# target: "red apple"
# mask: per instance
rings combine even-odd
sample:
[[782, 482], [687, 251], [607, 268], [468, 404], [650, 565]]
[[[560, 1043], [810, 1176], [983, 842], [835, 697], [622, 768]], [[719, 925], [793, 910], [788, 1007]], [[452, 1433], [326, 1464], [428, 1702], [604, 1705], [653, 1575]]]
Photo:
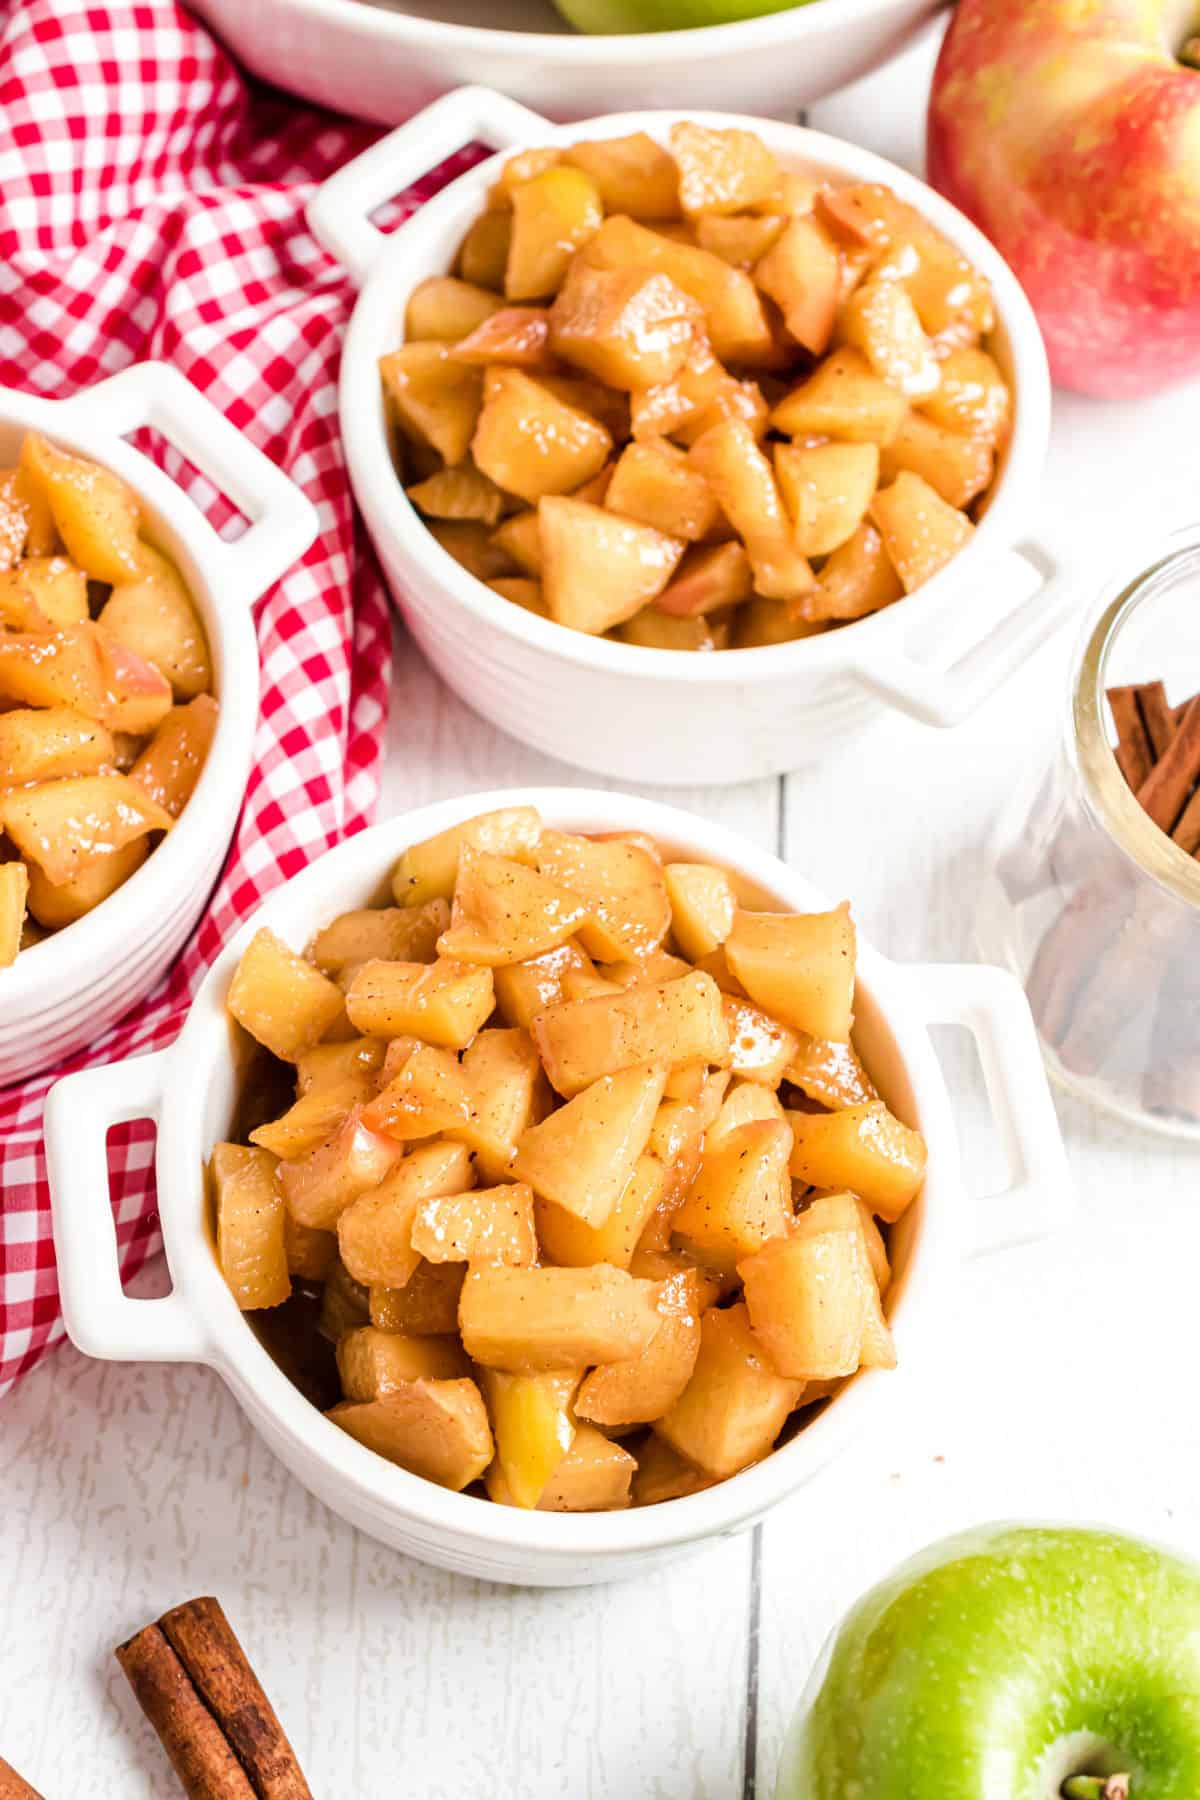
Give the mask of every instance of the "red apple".
[[1056, 382], [1088, 394], [1114, 397], [1146, 394], [1200, 371], [1200, 71], [1183, 63], [1170, 36], [1180, 8], [1163, 0], [959, 0], [936, 68], [928, 122], [929, 179], [987, 233], [1017, 272], [1039, 317]]

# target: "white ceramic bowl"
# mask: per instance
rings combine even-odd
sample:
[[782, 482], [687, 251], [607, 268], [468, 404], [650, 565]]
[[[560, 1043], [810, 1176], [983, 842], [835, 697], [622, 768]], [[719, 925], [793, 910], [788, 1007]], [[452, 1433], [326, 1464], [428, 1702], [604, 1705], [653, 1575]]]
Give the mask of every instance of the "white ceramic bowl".
[[[305, 497], [172, 366], [146, 361], [66, 400], [48, 401], [0, 388], [0, 465], [14, 463], [25, 431], [36, 429], [63, 447], [111, 468], [128, 482], [143, 503], [148, 535], [177, 562], [201, 613], [212, 654], [219, 719], [205, 769], [174, 830], [121, 889], [84, 918], [21, 953], [13, 965], [0, 971], [0, 1086], [19, 1080], [93, 1042], [152, 988], [190, 935], [223, 862], [243, 800], [258, 716], [259, 664], [251, 604], [276, 581], [316, 536], [317, 515]], [[122, 437], [144, 426], [154, 427], [239, 507], [251, 524], [237, 541], [223, 541], [179, 488]]]
[[999, 321], [992, 347], [1014, 388], [1014, 430], [983, 519], [969, 546], [916, 594], [872, 616], [829, 633], [783, 645], [701, 655], [632, 646], [572, 631], [514, 605], [471, 576], [438, 545], [405, 495], [394, 467], [377, 360], [401, 341], [405, 302], [419, 280], [447, 270], [497, 171], [493, 160], [457, 180], [389, 237], [378, 232], [368, 216], [387, 197], [472, 138], [508, 148], [643, 130], [663, 139], [679, 113], [624, 114], [557, 129], [500, 96], [476, 89], [452, 93], [347, 166], [321, 189], [308, 210], [312, 230], [363, 287], [345, 343], [341, 380], [341, 421], [351, 479], [394, 595], [418, 643], [448, 685], [490, 721], [539, 750], [593, 771], [641, 783], [726, 783], [774, 774], [820, 759], [889, 706], [935, 725], [955, 725], [1025, 661], [1063, 616], [1066, 594], [1047, 590], [1044, 552], [1030, 560], [1011, 549], [1037, 498], [1049, 428], [1049, 379], [1040, 334], [1025, 296], [1000, 256], [959, 212], [906, 172], [865, 151], [801, 128], [718, 114], [702, 114], [705, 122], [756, 130], [784, 161], [837, 182], [884, 182], [919, 209], [991, 280]]
[[[662, 804], [602, 792], [552, 790], [468, 796], [383, 823], [331, 851], [274, 895], [228, 947], [203, 985], [175, 1047], [164, 1053], [67, 1077], [48, 1096], [46, 1134], [59, 1278], [67, 1330], [80, 1349], [98, 1357], [205, 1362], [219, 1371], [265, 1439], [299, 1480], [334, 1510], [379, 1540], [431, 1563], [489, 1579], [541, 1585], [575, 1585], [626, 1576], [703, 1540], [744, 1528], [812, 1477], [920, 1376], [926, 1357], [939, 1351], [938, 1313], [964, 1253], [1042, 1234], [1062, 1218], [1069, 1192], [1062, 1148], [1027, 1004], [1014, 977], [982, 966], [901, 968], [861, 945], [855, 1029], [865, 1058], [892, 1107], [926, 1135], [930, 1159], [924, 1192], [892, 1236], [896, 1275], [891, 1311], [899, 1354], [898, 1371], [862, 1373], [801, 1435], [753, 1468], [702, 1494], [626, 1513], [572, 1516], [525, 1513], [443, 1490], [378, 1458], [327, 1421], [282, 1374], [236, 1307], [216, 1264], [203, 1180], [204, 1159], [231, 1127], [238, 1087], [224, 997], [247, 938], [263, 924], [301, 948], [324, 921], [372, 896], [401, 849], [483, 809], [527, 801], [558, 829], [647, 831], [673, 852], [725, 864], [751, 900], [807, 909], [828, 905], [805, 879], [725, 830]], [[112, 1122], [149, 1116], [156, 1120], [158, 1204], [174, 1292], [158, 1300], [131, 1300], [121, 1290], [105, 1167], [105, 1139]], [[930, 1022], [965, 1024], [978, 1039], [996, 1120], [1016, 1171], [1013, 1186], [973, 1219], [960, 1174], [953, 1109], [927, 1032]]]
[[547, 0], [504, 0], [484, 8], [475, 0], [429, 0], [423, 4], [375, 5], [346, 0], [191, 0], [250, 71], [327, 107], [392, 125], [463, 81], [488, 84], [556, 118], [577, 118], [618, 108], [682, 105], [701, 108], [728, 105], [793, 119], [801, 107], [880, 65], [900, 49], [943, 0], [820, 0], [766, 17], [687, 31], [597, 37], [574, 34]]

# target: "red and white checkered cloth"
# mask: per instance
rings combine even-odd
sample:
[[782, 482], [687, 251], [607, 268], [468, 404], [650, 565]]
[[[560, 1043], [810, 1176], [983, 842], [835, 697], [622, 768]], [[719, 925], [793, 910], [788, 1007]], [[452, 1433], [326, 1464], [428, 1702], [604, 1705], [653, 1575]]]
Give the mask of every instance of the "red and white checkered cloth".
[[[0, 383], [49, 396], [69, 394], [144, 357], [169, 359], [309, 495], [320, 511], [320, 536], [305, 558], [261, 603], [262, 711], [248, 793], [231, 854], [197, 932], [171, 974], [145, 1003], [88, 1051], [47, 1075], [0, 1092], [0, 1394], [62, 1337], [42, 1139], [46, 1089], [65, 1070], [161, 1048], [173, 1041], [192, 996], [224, 942], [267, 892], [333, 843], [366, 825], [376, 800], [389, 677], [389, 612], [377, 569], [356, 526], [337, 429], [336, 381], [343, 330], [353, 297], [340, 272], [305, 230], [304, 208], [316, 184], [369, 143], [376, 131], [306, 108], [248, 84], [204, 27], [171, 0], [18, 0], [0, 15]], [[131, 1276], [159, 1246], [149, 1124], [131, 1124], [115, 1132], [109, 1162], [123, 1273]], [[161, 460], [220, 529], [230, 511], [205, 481], [168, 450]], [[448, 165], [396, 203], [397, 221], [458, 170]]]

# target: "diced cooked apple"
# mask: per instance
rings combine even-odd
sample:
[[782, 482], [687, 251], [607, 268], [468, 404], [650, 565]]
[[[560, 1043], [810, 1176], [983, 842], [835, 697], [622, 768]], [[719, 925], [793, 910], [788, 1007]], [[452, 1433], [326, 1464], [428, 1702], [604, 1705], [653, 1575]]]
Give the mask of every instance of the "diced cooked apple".
[[457, 258], [457, 272], [467, 282], [499, 292], [503, 288], [513, 223], [511, 210], [487, 210], [472, 223], [460, 247]]
[[781, 174], [778, 161], [756, 133], [736, 129], [707, 127], [691, 120], [672, 124], [670, 135], [671, 149], [679, 171], [679, 198], [685, 215], [738, 213], [774, 194]]
[[382, 1066], [387, 1042], [380, 1038], [356, 1037], [345, 1042], [322, 1044], [300, 1054], [296, 1060], [297, 1094], [302, 1097], [328, 1087], [337, 1087], [349, 1077], [359, 1074], [376, 1075]]
[[678, 425], [672, 434], [679, 444], [691, 447], [716, 425], [731, 421], [739, 422], [749, 430], [756, 442], [764, 438], [768, 428], [769, 408], [760, 384], [753, 380], [736, 380], [731, 377], [721, 384], [712, 400], [704, 407]]
[[510, 1025], [528, 1031], [539, 1013], [563, 1001], [563, 978], [569, 970], [585, 970], [590, 968], [589, 960], [573, 940], [553, 951], [522, 964], [496, 967], [493, 975], [496, 1001], [501, 1017]]
[[257, 1128], [250, 1133], [250, 1141], [280, 1158], [293, 1159], [307, 1155], [326, 1141], [355, 1106], [360, 1106], [374, 1093], [374, 1077], [364, 1070], [348, 1075], [338, 1083], [328, 1085], [300, 1098], [280, 1117]]
[[550, 346], [557, 355], [618, 389], [643, 389], [671, 380], [685, 361], [694, 338], [705, 318], [701, 306], [662, 270], [632, 268], [602, 269], [579, 263], [572, 270], [550, 309]]
[[405, 338], [409, 341], [438, 341], [455, 344], [465, 339], [494, 314], [503, 309], [504, 301], [498, 294], [486, 287], [451, 276], [432, 276], [419, 283], [410, 295], [405, 315]]
[[470, 1154], [463, 1144], [443, 1142], [417, 1146], [376, 1185], [358, 1196], [337, 1219], [339, 1254], [350, 1275], [366, 1285], [399, 1290], [408, 1283], [422, 1259], [412, 1243], [412, 1224], [419, 1207], [430, 1198], [444, 1194], [460, 1194], [472, 1184]]
[[529, 576], [540, 580], [542, 565], [540, 525], [536, 509], [530, 508], [511, 516], [497, 527], [492, 537], [493, 543], [521, 569]]
[[0, 864], [0, 967], [11, 966], [19, 953], [25, 921], [28, 889], [28, 878], [25, 863], [15, 861]]
[[399, 1385], [385, 1396], [369, 1402], [341, 1402], [325, 1416], [369, 1449], [417, 1475], [459, 1492], [481, 1476], [492, 1459], [493, 1445], [485, 1406], [477, 1385], [470, 1379], [440, 1381], [421, 1379]]
[[613, 511], [675, 537], [695, 542], [712, 534], [718, 523], [721, 511], [704, 477], [690, 465], [685, 451], [661, 438], [630, 442], [619, 458], [606, 494], [605, 506]]
[[592, 180], [579, 167], [553, 166], [511, 188], [513, 221], [505, 272], [504, 291], [509, 300], [538, 300], [556, 294], [576, 252], [600, 228], [604, 214], [600, 193]]
[[870, 506], [871, 517], [881, 536], [888, 556], [906, 592], [912, 592], [944, 567], [971, 538], [974, 528], [967, 516], [943, 500], [921, 476], [904, 470], [888, 487], [878, 490]]
[[691, 548], [685, 554], [672, 579], [655, 600], [654, 607], [669, 616], [692, 617], [709, 615], [723, 608], [736, 606], [750, 597], [753, 585], [751, 567], [741, 542], [733, 540], [722, 544]]
[[576, 834], [548, 831], [543, 833], [537, 851], [539, 869], [583, 901], [588, 912], [578, 931], [580, 947], [589, 955], [605, 962], [648, 957], [661, 943], [671, 922], [661, 863], [637, 844], [622, 839], [595, 839]]
[[419, 1336], [444, 1336], [458, 1331], [458, 1307], [466, 1275], [466, 1265], [456, 1263], [434, 1264], [421, 1260], [407, 1282], [400, 1288], [371, 1284], [369, 1291], [370, 1321], [381, 1329]]
[[334, 1230], [341, 1213], [359, 1196], [380, 1183], [403, 1154], [401, 1145], [365, 1126], [357, 1108], [350, 1113], [327, 1142], [306, 1157], [280, 1165], [279, 1177], [289, 1211], [299, 1224], [322, 1230]]
[[461, 850], [451, 923], [437, 942], [442, 957], [489, 966], [524, 962], [556, 948], [573, 936], [587, 917], [587, 903], [551, 877], [521, 863], [464, 845]]
[[69, 707], [101, 722], [110, 730], [141, 735], [152, 732], [171, 708], [171, 688], [161, 674], [91, 620], [34, 633], [0, 632], [0, 699], [34, 707]]
[[509, 156], [502, 167], [500, 176], [489, 191], [488, 208], [511, 209], [513, 190], [563, 161], [560, 149], [550, 146], [534, 146]]
[[692, 1465], [721, 1480], [765, 1456], [774, 1445], [787, 1417], [801, 1399], [804, 1383], [778, 1374], [752, 1330], [744, 1302], [722, 1309], [709, 1308], [702, 1316], [700, 1352], [688, 1387], [656, 1428], [661, 1437]]
[[862, 522], [880, 474], [880, 452], [874, 444], [832, 443], [816, 446], [776, 445], [774, 454], [776, 479], [789, 515], [793, 521], [795, 541], [806, 557], [827, 556], [850, 538]]
[[828, 628], [821, 624], [808, 622], [799, 615], [799, 609], [805, 605], [805, 601], [776, 601], [755, 597], [739, 609], [735, 617], [733, 641], [736, 648], [755, 648], [791, 642], [822, 633]]
[[830, 555], [818, 574], [815, 589], [800, 602], [805, 618], [815, 621], [844, 621], [865, 616], [893, 603], [903, 596], [904, 590], [885, 549], [882, 536], [872, 523], [864, 521], [853, 534]]
[[205, 766], [218, 721], [218, 705], [211, 695], [201, 693], [185, 705], [172, 707], [129, 769], [130, 778], [173, 817], [179, 816], [193, 793]]
[[291, 1287], [284, 1242], [284, 1201], [276, 1176], [277, 1158], [260, 1149], [220, 1142], [213, 1149], [210, 1166], [216, 1204], [218, 1257], [224, 1278], [241, 1310], [255, 1310], [279, 1305], [290, 1296]]
[[756, 591], [769, 598], [794, 600], [806, 594], [814, 584], [811, 568], [797, 546], [772, 470], [750, 427], [742, 420], [728, 419], [707, 430], [690, 449], [693, 466], [704, 476], [722, 509], [742, 539], [753, 571]]
[[612, 450], [612, 435], [595, 417], [558, 397], [544, 382], [539, 382], [515, 368], [495, 368], [488, 371], [484, 402], [471, 445], [476, 465], [501, 488], [535, 505], [543, 495], [564, 495], [598, 473]]
[[855, 967], [855, 934], [847, 902], [830, 912], [818, 914], [759, 913], [739, 910], [724, 946], [727, 963], [749, 996], [773, 1018], [815, 1036], [848, 1043], [851, 1030]]
[[656, 605], [648, 605], [616, 629], [614, 635], [621, 641], [638, 647], [684, 653], [710, 652], [728, 647], [730, 631], [728, 620], [719, 614], [682, 616], [660, 611]]
[[430, 518], [425, 521], [430, 534], [447, 554], [482, 582], [512, 576], [517, 568], [500, 544], [492, 542], [494, 534], [490, 529], [477, 521], [445, 520]]
[[654, 1432], [637, 1449], [637, 1470], [633, 1484], [633, 1498], [635, 1506], [654, 1505], [702, 1491], [714, 1484], [714, 1479], [690, 1463]]
[[786, 1124], [786, 1115], [782, 1104], [773, 1088], [759, 1082], [740, 1080], [730, 1087], [715, 1118], [707, 1130], [704, 1142], [706, 1152], [714, 1148], [725, 1138], [750, 1123]]
[[470, 1093], [459, 1063], [451, 1050], [422, 1042], [411, 1049], [396, 1073], [363, 1110], [363, 1120], [367, 1127], [401, 1143], [462, 1127], [470, 1117]]
[[819, 214], [843, 241], [885, 253], [895, 246], [908, 244], [932, 231], [921, 214], [911, 205], [901, 200], [892, 189], [880, 183], [857, 183], [838, 188], [822, 187], [815, 197], [815, 207]]
[[477, 1363], [519, 1374], [576, 1368], [634, 1358], [646, 1347], [658, 1326], [657, 1287], [616, 1269], [601, 1265], [582, 1269], [485, 1267], [468, 1272], [459, 1304], [459, 1323], [464, 1346]]
[[922, 1135], [895, 1118], [882, 1101], [874, 1101], [827, 1114], [790, 1113], [794, 1139], [791, 1166], [793, 1176], [818, 1188], [849, 1189], [869, 1203], [873, 1211], [890, 1223], [898, 1219], [917, 1195], [925, 1175], [926, 1149]]
[[664, 1191], [665, 1173], [662, 1163], [650, 1154], [641, 1154], [603, 1224], [591, 1225], [575, 1213], [549, 1201], [538, 1198], [535, 1209], [536, 1228], [543, 1251], [553, 1263], [568, 1267], [582, 1267], [605, 1263], [627, 1271], [648, 1220], [660, 1202]]
[[727, 872], [716, 866], [698, 863], [668, 863], [664, 869], [665, 887], [671, 910], [671, 927], [680, 950], [693, 962], [717, 949], [731, 930], [737, 899]]
[[435, 959], [437, 939], [449, 924], [449, 906], [440, 899], [417, 906], [357, 909], [340, 914], [314, 936], [309, 955], [321, 971], [333, 977], [358, 964], [373, 961], [430, 963]]
[[731, 1273], [743, 1257], [750, 1255], [770, 1238], [787, 1230], [792, 1216], [788, 1163], [793, 1137], [785, 1121], [754, 1120], [707, 1142], [694, 1184], [673, 1219], [673, 1234], [681, 1246], [705, 1265], [721, 1273]]
[[607, 269], [637, 267], [662, 270], [703, 308], [713, 352], [724, 362], [754, 365], [774, 358], [775, 345], [759, 296], [747, 274], [708, 252], [646, 228], [635, 221], [618, 215], [607, 218], [581, 254], [586, 265]]
[[846, 301], [839, 316], [839, 331], [844, 343], [859, 350], [875, 373], [910, 399], [919, 399], [935, 392], [940, 382], [940, 368], [933, 345], [925, 332], [907, 288], [899, 280], [874, 277], [863, 282]]
[[886, 1242], [868, 1202], [856, 1198], [856, 1204], [868, 1262], [881, 1297], [885, 1296], [891, 1283], [891, 1269]]
[[[526, 1509], [536, 1508], [549, 1480], [570, 1449], [576, 1429], [570, 1406], [580, 1381], [579, 1371], [558, 1371], [530, 1374], [515, 1374], [493, 1369], [482, 1369], [481, 1384], [488, 1405], [495, 1443], [496, 1461], [493, 1467], [503, 1482], [505, 1502]], [[489, 1470], [489, 1492], [493, 1476]]]
[[548, 496], [539, 503], [543, 594], [554, 621], [596, 635], [630, 618], [665, 588], [684, 550], [684, 541], [574, 498]]
[[616, 1205], [646, 1147], [667, 1074], [664, 1064], [641, 1064], [601, 1077], [521, 1135], [512, 1167], [513, 1175], [531, 1185], [540, 1199], [550, 1201], [593, 1227], [603, 1225]]
[[541, 582], [521, 577], [506, 577], [488, 584], [498, 595], [525, 610], [547, 619], [550, 615], [544, 599]]
[[548, 1076], [556, 1090], [567, 1098], [604, 1076], [640, 1063], [725, 1062], [729, 1054], [728, 1034], [721, 1008], [720, 993], [710, 976], [695, 971], [676, 980], [636, 986], [614, 996], [552, 1006], [535, 1018], [532, 1032]]
[[119, 476], [95, 463], [59, 449], [38, 433], [29, 432], [23, 442], [20, 466], [36, 492], [45, 494], [56, 529], [73, 561], [94, 580], [117, 585], [141, 573], [143, 547], [139, 539], [140, 506], [135, 494]]
[[563, 161], [583, 170], [595, 184], [607, 213], [627, 215], [636, 219], [665, 220], [676, 218], [679, 210], [679, 175], [674, 159], [645, 132], [637, 132], [627, 136], [578, 142], [562, 149]]
[[536, 1262], [538, 1246], [534, 1223], [532, 1190], [522, 1182], [425, 1199], [418, 1208], [412, 1226], [412, 1247], [430, 1262], [469, 1262], [474, 1266], [493, 1263], [516, 1267], [530, 1267]]
[[773, 1239], [738, 1265], [753, 1333], [780, 1374], [803, 1380], [822, 1380], [851, 1375], [859, 1368], [869, 1295], [874, 1286], [856, 1224], [798, 1231]]
[[504, 494], [469, 460], [452, 467], [445, 467], [406, 489], [409, 498], [423, 515], [454, 520], [477, 521], [491, 528], [498, 524], [504, 508]]
[[938, 426], [997, 447], [1006, 436], [1010, 410], [1009, 388], [994, 360], [987, 352], [975, 347], [964, 347], [952, 351], [942, 359], [941, 383], [937, 391], [921, 403], [921, 411]]
[[[369, 1301], [368, 1290], [352, 1278], [336, 1257], [324, 1281], [318, 1325], [319, 1334], [335, 1346], [347, 1332], [365, 1325], [369, 1318]], [[320, 1233], [322, 1237], [333, 1235], [336, 1245], [336, 1234]]]
[[830, 1042], [800, 1031], [797, 1035], [796, 1047], [785, 1071], [785, 1078], [813, 1100], [833, 1110], [877, 1101], [878, 1095], [852, 1044], [848, 1042]]
[[789, 220], [782, 214], [734, 217], [706, 214], [696, 220], [697, 243], [700, 247], [738, 268], [750, 270], [766, 255], [784, 232]]
[[733, 381], [714, 355], [706, 337], [698, 334], [693, 342], [687, 359], [671, 381], [633, 392], [630, 403], [630, 429], [635, 440], [652, 440], [671, 435], [703, 413]]
[[576, 1429], [571, 1447], [548, 1480], [537, 1510], [555, 1512], [592, 1512], [620, 1510], [630, 1505], [630, 1486], [637, 1465], [632, 1455], [590, 1425], [581, 1424]]
[[928, 227], [914, 241], [918, 264], [904, 279], [924, 331], [938, 340], [951, 335], [971, 346], [995, 327], [995, 311], [989, 282], [953, 245]]
[[881, 454], [879, 469], [881, 481], [889, 484], [901, 472], [907, 470], [920, 476], [952, 507], [964, 508], [990, 485], [994, 460], [991, 446], [981, 438], [968, 438], [945, 428], [916, 412], [910, 412], [893, 441]]
[[550, 314], [545, 307], [505, 307], [497, 300], [498, 307], [455, 345], [455, 357], [464, 363], [487, 365], [499, 363], [534, 371], [555, 367], [555, 360], [549, 344]]
[[260, 1043], [282, 1060], [292, 1061], [318, 1043], [343, 1008], [343, 997], [339, 988], [265, 927], [256, 933], [240, 959], [225, 1003], [233, 1017]]
[[888, 444], [895, 435], [908, 409], [903, 394], [874, 372], [863, 355], [856, 349], [843, 346], [824, 359], [813, 373], [782, 399], [771, 412], [770, 423], [778, 430], [794, 437], [830, 437], [851, 442]]
[[334, 1233], [305, 1227], [297, 1224], [285, 1207], [284, 1218], [284, 1240], [287, 1265], [290, 1275], [303, 1281], [323, 1284], [327, 1282], [337, 1262], [337, 1239]]
[[19, 631], [36, 631], [49, 625], [72, 624], [89, 619], [87, 577], [82, 570], [62, 556], [56, 557], [27, 558], [17, 566], [4, 568], [0, 573], [0, 625], [7, 625]]
[[27, 860], [37, 864], [51, 883], [69, 883], [148, 833], [170, 829], [175, 821], [126, 775], [114, 774], [63, 778], [0, 794], [0, 825]]
[[470, 1043], [493, 1009], [494, 995], [490, 969], [439, 956], [434, 963], [371, 961], [357, 968], [346, 995], [346, 1010], [354, 1027], [363, 1034], [390, 1037], [410, 1035], [444, 1048], [461, 1049]]
[[61, 882], [52, 882], [35, 862], [27, 867], [28, 887], [27, 901], [29, 916], [48, 930], [58, 930], [84, 916], [121, 887], [148, 857], [148, 841], [143, 837], [108, 855], [85, 864], [77, 875]]
[[447, 345], [435, 342], [411, 342], [384, 356], [379, 363], [382, 380], [402, 430], [437, 451], [448, 465], [460, 464], [466, 456], [480, 416], [483, 399], [483, 377], [480, 368], [457, 362]]
[[186, 701], [211, 690], [213, 681], [212, 665], [204, 629], [189, 593], [175, 566], [164, 556], [143, 543], [140, 548], [141, 567], [137, 575], [114, 586], [97, 622], [118, 640], [157, 669], [170, 684], [177, 701]]
[[700, 1279], [694, 1273], [676, 1277], [663, 1284], [658, 1300], [661, 1322], [645, 1351], [628, 1362], [607, 1364], [592, 1371], [584, 1380], [575, 1405], [576, 1416], [601, 1426], [620, 1427], [655, 1421], [669, 1411], [682, 1394], [693, 1374], [700, 1347]]
[[10, 569], [24, 557], [52, 556], [59, 545], [45, 487], [22, 468], [10, 467], [0, 471], [0, 570]]
[[408, 848], [400, 857], [392, 874], [392, 891], [398, 905], [419, 906], [436, 899], [451, 900], [456, 884], [460, 851], [463, 844], [509, 859], [531, 863], [541, 833], [541, 819], [533, 806], [516, 806], [479, 815]]
[[788, 332], [809, 354], [821, 356], [829, 346], [838, 310], [841, 285], [841, 260], [838, 247], [815, 217], [802, 215], [793, 219], [754, 269], [754, 281], [778, 304]]
[[797, 1034], [748, 1001], [732, 995], [724, 995], [722, 1004], [730, 1040], [732, 1073], [744, 1082], [762, 1085], [772, 1090], [778, 1087], [796, 1054], [798, 1039]]
[[471, 1365], [456, 1337], [417, 1337], [385, 1332], [368, 1325], [348, 1332], [337, 1344], [336, 1358], [345, 1400], [363, 1402], [382, 1398], [414, 1380], [453, 1380], [471, 1377]]
[[0, 788], [21, 787], [66, 777], [94, 774], [113, 763], [115, 752], [112, 734], [103, 726], [68, 707], [18, 708], [0, 714]]

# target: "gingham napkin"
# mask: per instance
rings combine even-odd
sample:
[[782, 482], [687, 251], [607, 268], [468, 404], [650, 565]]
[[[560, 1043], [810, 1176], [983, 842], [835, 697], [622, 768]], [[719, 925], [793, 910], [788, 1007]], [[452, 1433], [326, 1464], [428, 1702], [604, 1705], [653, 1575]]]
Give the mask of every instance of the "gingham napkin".
[[[262, 710], [246, 803], [229, 860], [196, 934], [169, 977], [134, 1014], [60, 1069], [0, 1093], [0, 1394], [62, 1337], [41, 1130], [45, 1093], [58, 1074], [169, 1045], [207, 968], [237, 925], [273, 887], [336, 841], [367, 824], [376, 799], [389, 676], [389, 614], [378, 572], [355, 525], [337, 428], [336, 381], [342, 333], [354, 295], [304, 227], [304, 209], [316, 183], [368, 144], [374, 132], [248, 85], [203, 26], [170, 0], [88, 5], [85, 0], [14, 0], [0, 23], [0, 382], [48, 396], [66, 395], [146, 356], [170, 360], [304, 489], [320, 511], [320, 535], [304, 560], [261, 602]], [[131, 1276], [159, 1246], [149, 1124], [132, 1124], [113, 1134], [111, 1181], [123, 1272]], [[230, 514], [210, 486], [168, 450], [160, 458], [220, 529]], [[396, 203], [399, 220], [457, 170], [448, 165]]]

